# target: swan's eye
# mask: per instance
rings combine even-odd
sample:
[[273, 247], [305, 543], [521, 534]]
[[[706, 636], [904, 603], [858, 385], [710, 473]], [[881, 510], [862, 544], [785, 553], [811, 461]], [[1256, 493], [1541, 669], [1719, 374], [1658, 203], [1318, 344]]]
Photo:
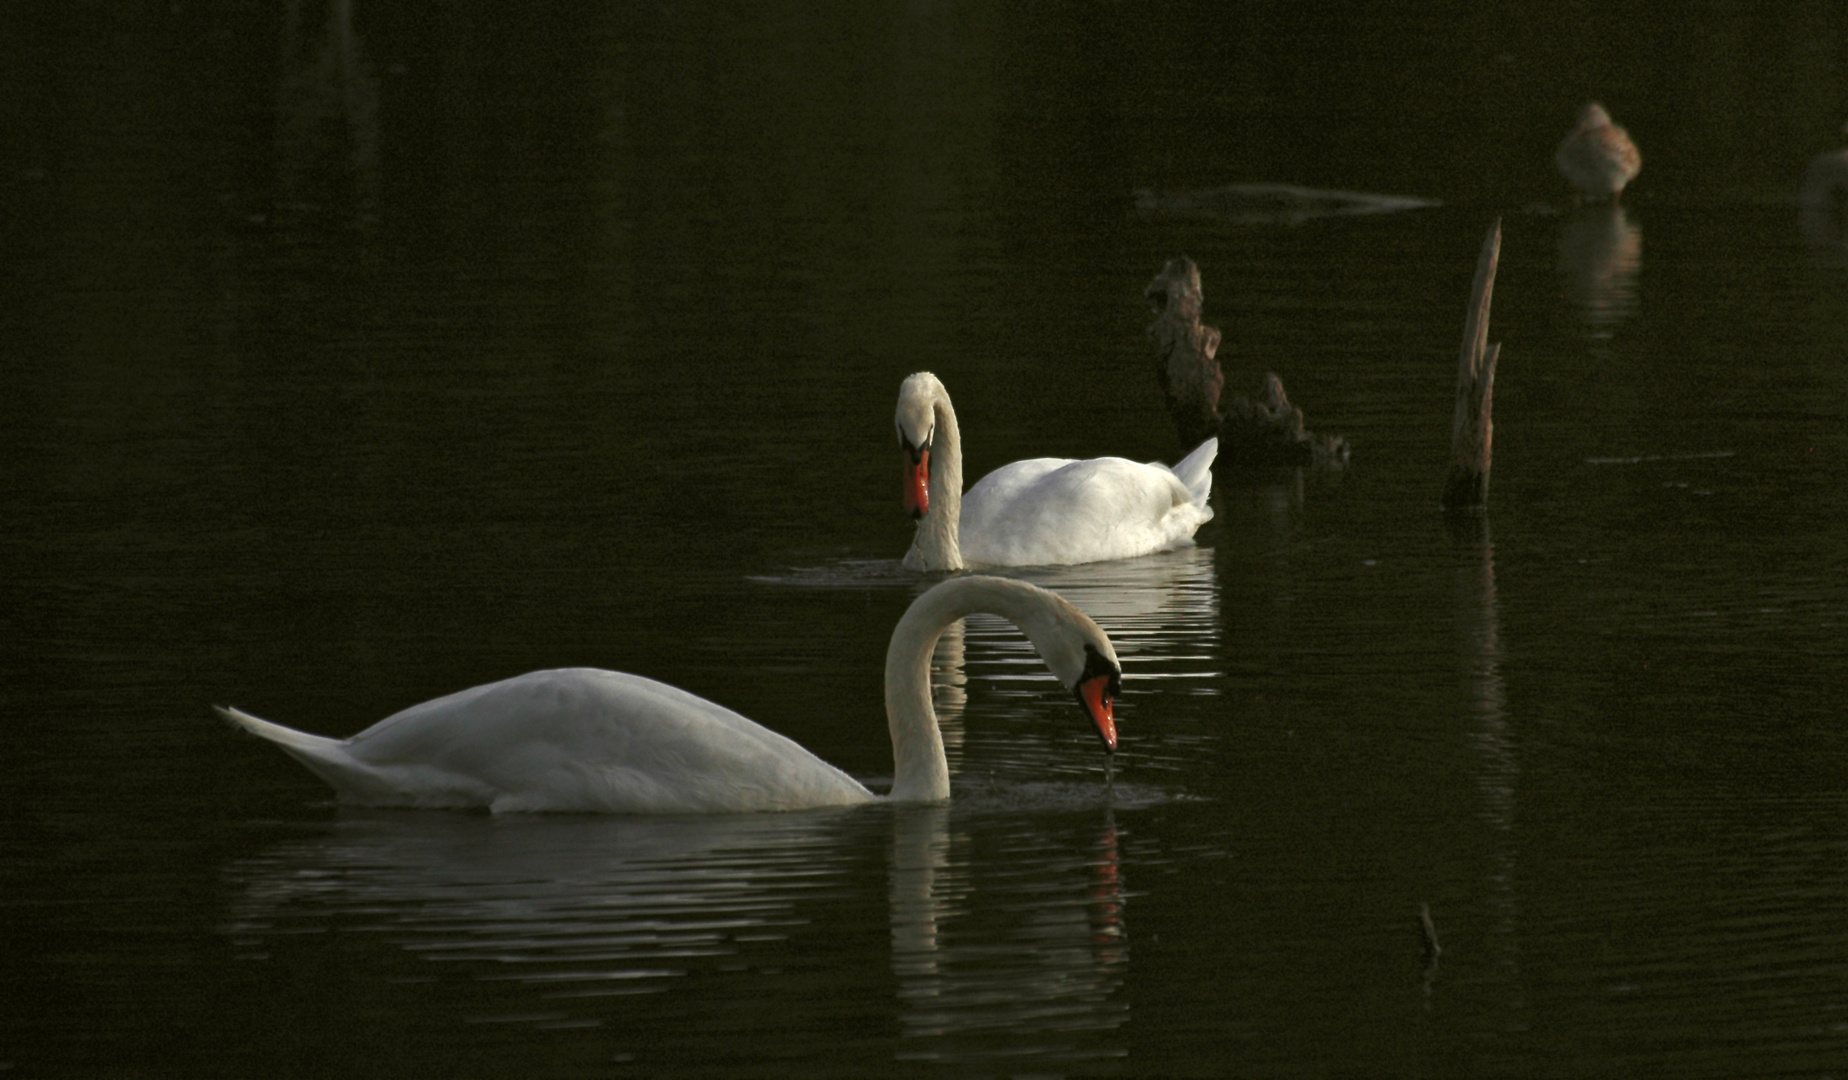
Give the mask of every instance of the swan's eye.
[[1110, 680], [1107, 674], [1100, 674], [1082, 681], [1073, 689], [1081, 707], [1108, 751], [1115, 752], [1117, 745], [1117, 736], [1114, 712], [1114, 697], [1110, 689]]
[[1107, 703], [1113, 702], [1121, 694], [1121, 669], [1117, 664], [1107, 659], [1091, 646], [1085, 645], [1086, 662], [1080, 679], [1081, 683], [1103, 678], [1102, 698]]
[[912, 443], [901, 427], [898, 434], [901, 446], [914, 464], [919, 462], [931, 451], [935, 429], [916, 444]]
[[1107, 750], [1115, 753], [1117, 742], [1114, 709], [1114, 703], [1121, 691], [1121, 674], [1119, 665], [1105, 657], [1088, 643], [1085, 648], [1085, 667], [1073, 689], [1080, 703], [1091, 719]]

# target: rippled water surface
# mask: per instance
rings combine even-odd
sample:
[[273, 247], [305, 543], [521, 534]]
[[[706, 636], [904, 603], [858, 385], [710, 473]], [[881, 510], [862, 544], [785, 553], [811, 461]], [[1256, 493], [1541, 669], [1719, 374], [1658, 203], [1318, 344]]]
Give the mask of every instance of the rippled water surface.
[[[0, 1070], [25, 1075], [1840, 1075], [1848, 1058], [1848, 660], [1848, 278], [1839, 222], [1800, 216], [1794, 192], [1809, 158], [1839, 145], [1842, 25], [1828, 5], [1703, 6], [1669, 26], [1643, 4], [1574, 17], [1424, 3], [1337, 15], [1294, 4], [826, 9], [386, 7], [221, 1], [145, 9], [16, 6], [4, 19], [0, 431], [0, 744], [6, 764]], [[1348, 470], [1220, 477], [1197, 547], [1115, 563], [1016, 572], [1069, 597], [1110, 632], [1126, 668], [1114, 760], [1011, 626], [974, 617], [939, 642], [932, 676], [955, 788], [948, 806], [660, 820], [351, 810], [284, 755], [217, 722], [214, 702], [338, 736], [426, 698], [533, 669], [586, 664], [638, 672], [724, 702], [881, 789], [892, 776], [880, 681], [888, 632], [927, 580], [908, 572], [892, 409], [904, 375], [933, 369], [956, 398], [969, 476], [1037, 454], [1176, 460], [1181, 447], [1155, 385], [1143, 287], [1177, 254], [1198, 262], [1230, 393], [1253, 395], [1275, 370], [1313, 427], [1351, 441]], [[1461, 318], [1478, 245], [1496, 217], [1505, 229], [1490, 338], [1502, 341], [1489, 512], [1456, 519], [1439, 512]], [[1629, 124], [1646, 164], [1620, 207], [1574, 207], [1550, 156], [1585, 98]]]

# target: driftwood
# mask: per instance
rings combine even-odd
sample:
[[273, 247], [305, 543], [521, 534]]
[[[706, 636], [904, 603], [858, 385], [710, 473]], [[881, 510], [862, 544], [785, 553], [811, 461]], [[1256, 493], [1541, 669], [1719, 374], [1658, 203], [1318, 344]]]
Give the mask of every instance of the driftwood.
[[1453, 427], [1452, 462], [1444, 489], [1442, 504], [1448, 510], [1486, 507], [1490, 476], [1493, 426], [1491, 420], [1493, 381], [1500, 345], [1487, 343], [1490, 307], [1501, 238], [1501, 223], [1499, 217], [1492, 225], [1480, 251], [1461, 345]]
[[1219, 402], [1225, 379], [1215, 356], [1222, 337], [1217, 329], [1200, 324], [1203, 295], [1197, 266], [1188, 258], [1171, 259], [1144, 292], [1157, 318], [1147, 329], [1156, 347], [1155, 372], [1185, 451], [1216, 435], [1221, 441], [1214, 469], [1221, 472], [1280, 466], [1308, 465], [1339, 469], [1348, 459], [1349, 449], [1345, 439], [1306, 432], [1302, 410], [1290, 404], [1279, 376], [1267, 372], [1263, 394], [1257, 402], [1235, 396], [1222, 411]]
[[1136, 209], [1141, 215], [1204, 218], [1229, 221], [1247, 225], [1298, 225], [1317, 218], [1394, 213], [1440, 206], [1439, 201], [1421, 198], [1336, 190], [1314, 189], [1295, 185], [1267, 183], [1242, 183], [1201, 190], [1160, 192], [1144, 189], [1135, 192]]

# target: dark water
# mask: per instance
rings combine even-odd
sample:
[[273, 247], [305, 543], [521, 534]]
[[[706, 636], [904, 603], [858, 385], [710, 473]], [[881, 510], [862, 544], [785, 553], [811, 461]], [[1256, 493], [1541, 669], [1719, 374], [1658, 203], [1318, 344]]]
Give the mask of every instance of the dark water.
[[[1570, 18], [1485, 5], [910, 6], [837, 8], [281, 5], [12, 5], [0, 18], [0, 356], [0, 753], [4, 753], [0, 1071], [33, 1074], [1015, 1074], [1840, 1075], [1848, 1066], [1848, 670], [1848, 269], [1801, 238], [1793, 191], [1809, 156], [1839, 144], [1848, 30], [1836, 5], [1610, 6]], [[927, 367], [956, 394], [972, 475], [1033, 454], [1179, 456], [1150, 371], [1141, 288], [1178, 253], [1198, 260], [1234, 393], [1277, 370], [1316, 427], [1351, 439], [1350, 471], [1221, 486], [1199, 548], [1127, 563], [1028, 573], [1097, 615], [1126, 660], [1122, 750], [1111, 775], [1067, 700], [1005, 626], [977, 619], [942, 646], [938, 696], [958, 785], [950, 807], [706, 819], [606, 820], [341, 811], [292, 761], [214, 720], [214, 701], [338, 735], [427, 697], [539, 667], [590, 664], [650, 674], [738, 708], [875, 784], [891, 772], [878, 684], [886, 634], [912, 595], [890, 417], [899, 379]], [[1462, 311], [1478, 243], [1496, 215], [1506, 228], [1491, 337], [1502, 341], [1491, 513], [1460, 526], [1437, 512]], [[1550, 151], [1591, 95], [1631, 128], [1647, 160], [1620, 213], [1573, 211]], [[1404, 213], [1269, 222], [1136, 197], [1275, 182], [1442, 201]], [[1421, 904], [1444, 948], [1425, 956]]]

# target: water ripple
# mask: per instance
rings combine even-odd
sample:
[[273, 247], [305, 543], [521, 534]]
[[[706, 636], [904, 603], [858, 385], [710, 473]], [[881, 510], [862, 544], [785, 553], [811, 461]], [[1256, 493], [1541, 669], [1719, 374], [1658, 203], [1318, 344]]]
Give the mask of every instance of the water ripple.
[[[493, 994], [463, 993], [452, 1022], [562, 1032], [596, 1027], [645, 1051], [660, 1049], [647, 1017], [732, 1009], [748, 1016], [767, 994], [811, 1003], [804, 1009], [861, 1015], [870, 995], [896, 994], [899, 1060], [1055, 1061], [1118, 1057], [1125, 1053], [1115, 1034], [1130, 1015], [1118, 993], [1130, 963], [1125, 884], [1111, 802], [1052, 783], [1030, 792], [976, 787], [969, 805], [691, 818], [499, 818], [483, 815], [343, 811], [325, 835], [285, 843], [226, 867], [236, 898], [221, 931], [249, 962], [262, 963], [308, 934], [319, 956], [341, 938], [363, 948], [383, 942], [417, 966], [371, 961], [362, 970], [388, 983], [429, 983], [437, 1011], [457, 976]], [[843, 941], [857, 955], [873, 933], [891, 939], [889, 975], [860, 966], [815, 965], [814, 956]], [[741, 1035], [696, 1024], [675, 1026], [700, 1045]]]

